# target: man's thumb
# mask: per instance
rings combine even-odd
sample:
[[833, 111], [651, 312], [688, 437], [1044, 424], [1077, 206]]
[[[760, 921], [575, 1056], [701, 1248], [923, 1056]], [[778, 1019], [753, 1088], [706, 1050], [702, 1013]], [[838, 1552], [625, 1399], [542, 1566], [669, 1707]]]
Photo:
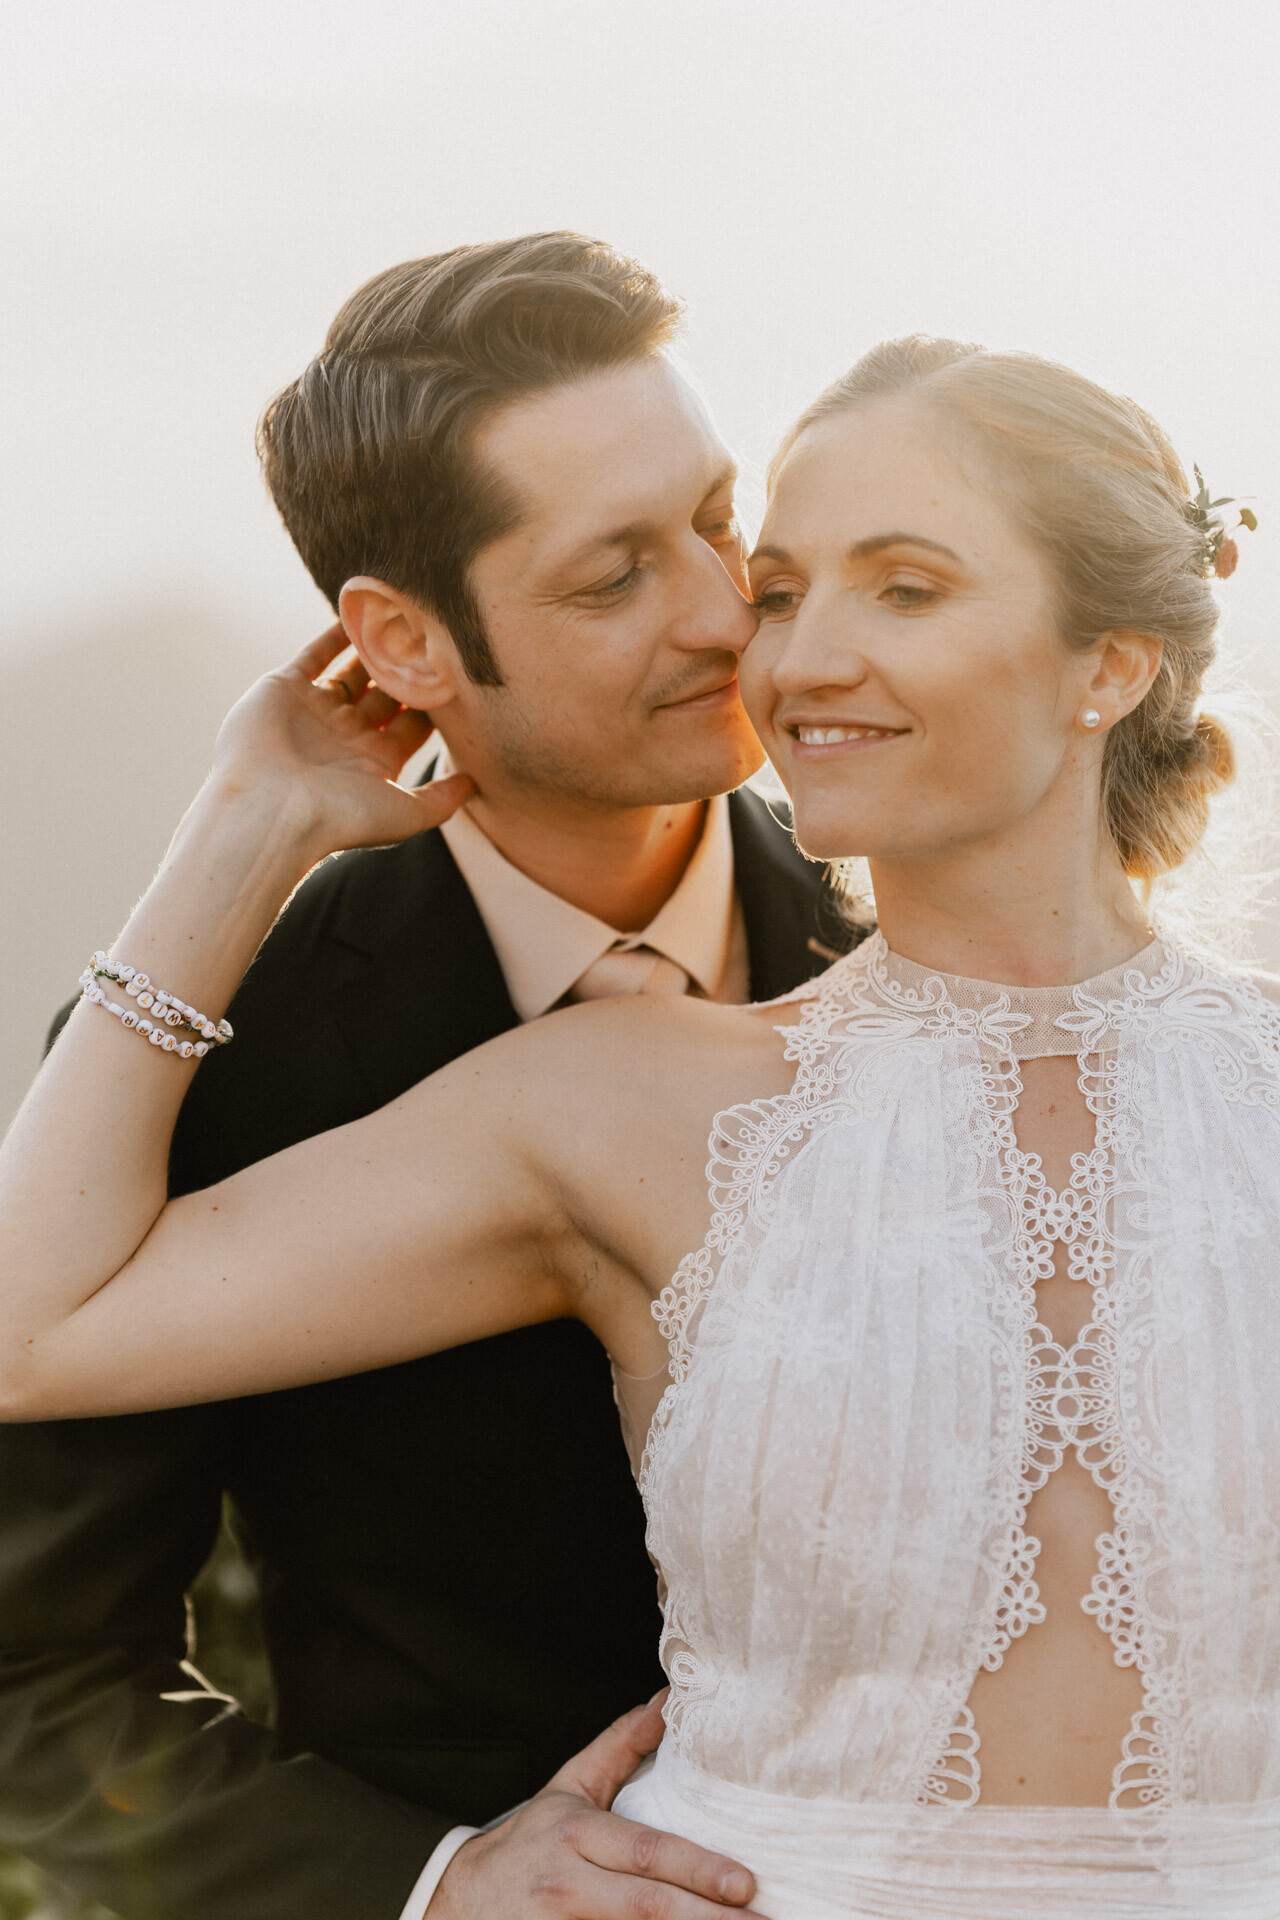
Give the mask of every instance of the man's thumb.
[[599, 1807], [607, 1809], [622, 1786], [628, 1780], [642, 1760], [659, 1746], [665, 1731], [661, 1708], [667, 1696], [665, 1689], [646, 1705], [632, 1710], [616, 1721], [584, 1750], [570, 1760], [551, 1783], [552, 1787], [583, 1794]]

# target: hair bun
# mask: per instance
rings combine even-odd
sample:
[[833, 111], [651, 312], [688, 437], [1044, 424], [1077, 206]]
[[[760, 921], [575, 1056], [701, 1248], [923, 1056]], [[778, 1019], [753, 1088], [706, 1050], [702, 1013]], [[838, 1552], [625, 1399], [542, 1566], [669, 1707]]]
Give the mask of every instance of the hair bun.
[[1220, 722], [1207, 713], [1201, 713], [1197, 718], [1192, 738], [1197, 749], [1196, 763], [1207, 792], [1213, 793], [1228, 785], [1234, 778], [1236, 771], [1236, 754], [1230, 734]]

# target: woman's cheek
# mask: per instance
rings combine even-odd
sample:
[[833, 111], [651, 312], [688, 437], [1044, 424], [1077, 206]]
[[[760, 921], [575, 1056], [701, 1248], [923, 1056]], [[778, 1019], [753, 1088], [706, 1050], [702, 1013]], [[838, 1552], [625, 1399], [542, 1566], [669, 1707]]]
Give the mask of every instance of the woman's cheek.
[[767, 745], [774, 736], [771, 720], [774, 698], [773, 685], [763, 635], [758, 633], [741, 656], [739, 666], [739, 687], [746, 712], [761, 739]]

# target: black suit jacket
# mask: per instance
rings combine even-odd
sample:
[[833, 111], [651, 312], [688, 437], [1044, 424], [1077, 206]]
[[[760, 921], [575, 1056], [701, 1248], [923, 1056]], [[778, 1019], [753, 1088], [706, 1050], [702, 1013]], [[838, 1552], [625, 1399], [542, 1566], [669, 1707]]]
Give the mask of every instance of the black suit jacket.
[[[660, 1687], [654, 1581], [601, 1348], [577, 1322], [534, 1327], [372, 1374], [223, 1404], [108, 1420], [0, 1427], [0, 1838], [131, 1920], [395, 1920], [431, 1850], [455, 1822], [480, 1824], [529, 1794], [611, 1719]], [[171, 1163], [175, 1193], [202, 1187], [299, 1140], [367, 1114], [446, 1062], [517, 1023], [502, 974], [471, 896], [438, 832], [396, 847], [338, 856], [309, 878], [262, 949], [231, 1010], [237, 1041], [204, 1062], [181, 1115]], [[748, 934], [753, 998], [769, 998], [823, 969], [830, 948], [849, 944], [820, 881], [754, 795], [731, 800], [737, 879]], [[278, 1698], [277, 1730], [257, 1726], [185, 1669], [185, 1594], [213, 1545], [226, 1489], [262, 1586], [264, 1625]]]

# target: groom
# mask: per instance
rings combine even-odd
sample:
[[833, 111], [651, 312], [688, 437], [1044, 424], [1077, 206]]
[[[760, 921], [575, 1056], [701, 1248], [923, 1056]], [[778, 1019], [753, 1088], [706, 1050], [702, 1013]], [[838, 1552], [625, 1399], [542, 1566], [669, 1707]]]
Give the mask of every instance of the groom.
[[[130, 1920], [416, 1920], [604, 1919], [639, 1911], [669, 1920], [711, 1920], [751, 1897], [750, 1881], [686, 1842], [659, 1841], [601, 1809], [661, 1731], [652, 1712], [599, 1731], [660, 1686], [654, 1579], [601, 1350], [581, 1325], [560, 1321], [361, 1377], [219, 1405], [114, 1420], [0, 1428], [0, 1837]], [[843, 938], [818, 876], [742, 783], [761, 758], [736, 696], [735, 666], [756, 625], [743, 585], [731, 462], [698, 398], [664, 354], [678, 307], [639, 265], [577, 235], [551, 234], [465, 249], [391, 269], [347, 302], [320, 357], [268, 409], [261, 436], [267, 478], [291, 536], [382, 688], [436, 717], [447, 760], [473, 775], [477, 798], [439, 832], [325, 862], [287, 908], [231, 1008], [236, 1044], [205, 1062], [187, 1100], [173, 1154], [173, 1191], [188, 1191], [374, 1109], [462, 1052], [563, 1002], [619, 991], [692, 992], [727, 1001], [776, 996], [824, 967]], [[225, 1492], [258, 1573], [278, 1711], [275, 1731], [252, 1723], [186, 1664], [184, 1596], [213, 1545]]]

